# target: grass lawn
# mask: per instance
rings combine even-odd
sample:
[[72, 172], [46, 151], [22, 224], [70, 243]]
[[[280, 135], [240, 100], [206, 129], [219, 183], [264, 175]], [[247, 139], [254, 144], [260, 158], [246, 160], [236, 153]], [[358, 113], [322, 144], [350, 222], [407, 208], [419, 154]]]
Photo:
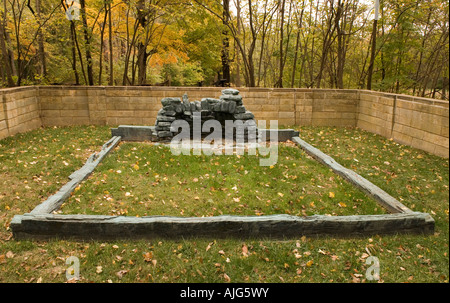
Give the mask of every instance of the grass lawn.
[[62, 207], [61, 213], [66, 214], [76, 213], [139, 216], [159, 215], [178, 216], [185, 216], [252, 215], [287, 214], [306, 216], [317, 214], [342, 215], [384, 213], [383, 209], [374, 201], [366, 197], [363, 193], [319, 163], [308, 156], [300, 149], [292, 144], [279, 144], [278, 164], [267, 167], [259, 166], [259, 156], [244, 155], [216, 156], [171, 155], [170, 147], [143, 143], [123, 143], [99, 165], [92, 177], [79, 186], [74, 194]]
[[[302, 138], [380, 187], [413, 210], [430, 213], [436, 221], [435, 235], [404, 235], [343, 239], [304, 237], [287, 241], [222, 239], [156, 240], [148, 241], [79, 242], [63, 240], [38, 241], [16, 241], [10, 236], [9, 223], [14, 215], [28, 212], [67, 182], [69, 175], [82, 166], [88, 157], [110, 138], [110, 127], [69, 127], [41, 129], [0, 140], [0, 282], [65, 282], [66, 260], [70, 255], [80, 258], [80, 282], [365, 282], [366, 260], [369, 255], [379, 257], [381, 282], [448, 282], [449, 270], [449, 161], [357, 129], [304, 127], [299, 129]], [[278, 165], [262, 168], [257, 165], [257, 157], [212, 157], [200, 156], [194, 161], [189, 157], [173, 157], [162, 148], [136, 143], [124, 143], [104, 160], [93, 175], [75, 193], [62, 209], [63, 213], [146, 215], [158, 214], [184, 216], [231, 214], [242, 215], [289, 213], [294, 215], [327, 214], [335, 215], [382, 213], [382, 209], [331, 172], [308, 157], [299, 149], [288, 146], [281, 147]]]

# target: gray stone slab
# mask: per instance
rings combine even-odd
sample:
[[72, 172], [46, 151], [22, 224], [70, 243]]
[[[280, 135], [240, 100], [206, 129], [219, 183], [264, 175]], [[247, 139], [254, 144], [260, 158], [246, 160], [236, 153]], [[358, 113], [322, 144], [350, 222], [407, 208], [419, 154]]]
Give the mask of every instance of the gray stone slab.
[[221, 100], [237, 102], [241, 102], [243, 98], [241, 97], [243, 96], [237, 95], [221, 95], [220, 98]]
[[161, 102], [163, 106], [178, 105], [182, 102], [180, 98], [176, 97], [166, 97], [161, 100]]
[[172, 122], [176, 120], [176, 118], [172, 116], [162, 116], [158, 115], [156, 119], [157, 119], [158, 122]]
[[159, 138], [162, 138], [173, 137], [173, 136], [172, 132], [168, 131], [159, 131], [157, 134]]
[[206, 237], [211, 238], [274, 238], [278, 239], [291, 238], [298, 238], [302, 236], [335, 236], [339, 237], [360, 236], [406, 233], [419, 233], [432, 234], [434, 230], [434, 223], [428, 214], [418, 213], [409, 213], [407, 214], [373, 215], [369, 216], [328, 216], [316, 215], [308, 217], [300, 217], [288, 215], [253, 216], [230, 216], [226, 215], [213, 217], [172, 217], [160, 216], [144, 217], [81, 215], [38, 215], [26, 214], [14, 217], [10, 225], [15, 239], [40, 238], [46, 239], [53, 238], [72, 238], [84, 240], [115, 239], [141, 239]]
[[247, 111], [244, 113], [234, 114], [234, 118], [238, 120], [245, 120], [254, 119], [254, 114], [249, 111]]
[[222, 94], [227, 95], [239, 95], [240, 92], [238, 91], [240, 90], [229, 88], [222, 90]]
[[236, 108], [235, 113], [237, 114], [241, 113], [245, 113], [246, 112], [246, 108], [243, 106], [236, 106]]
[[279, 142], [285, 142], [289, 140], [292, 140], [292, 138], [298, 136], [299, 132], [292, 129], [258, 129], [259, 134], [261, 134], [261, 137], [263, 141], [270, 141], [272, 137], [276, 135], [276, 141]]

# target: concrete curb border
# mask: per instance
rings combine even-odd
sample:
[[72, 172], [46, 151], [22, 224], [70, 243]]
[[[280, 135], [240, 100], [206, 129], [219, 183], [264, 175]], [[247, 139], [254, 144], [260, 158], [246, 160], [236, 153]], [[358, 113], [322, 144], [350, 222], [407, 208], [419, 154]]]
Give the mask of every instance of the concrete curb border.
[[332, 158], [295, 136], [291, 138], [297, 145], [323, 164], [328, 166], [335, 172], [376, 200], [392, 214], [378, 215], [330, 216], [317, 215], [305, 217], [286, 215], [251, 216], [183, 217], [152, 216], [148, 217], [85, 215], [63, 215], [51, 214], [54, 210], [58, 209], [82, 180], [86, 179], [109, 152], [122, 140], [122, 136], [113, 136], [103, 147], [101, 152], [90, 157], [84, 167], [71, 175], [71, 180], [57, 193], [28, 213], [14, 216], [10, 225], [15, 239], [39, 239], [62, 238], [85, 240], [100, 240], [129, 239], [206, 237], [215, 238], [272, 238], [279, 239], [306, 236], [323, 236], [346, 237], [404, 233], [425, 234], [434, 234], [435, 221], [429, 214], [412, 211], [395, 199], [367, 180], [339, 164]]

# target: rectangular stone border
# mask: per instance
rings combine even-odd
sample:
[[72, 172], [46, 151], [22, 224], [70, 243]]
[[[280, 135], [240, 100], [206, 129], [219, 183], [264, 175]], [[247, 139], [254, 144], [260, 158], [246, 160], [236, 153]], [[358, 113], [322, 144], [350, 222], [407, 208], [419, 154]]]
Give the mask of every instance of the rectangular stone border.
[[412, 211], [376, 186], [352, 171], [343, 167], [327, 155], [297, 137], [291, 139], [309, 154], [374, 198], [392, 214], [381, 215], [328, 216], [318, 215], [303, 217], [287, 215], [249, 216], [183, 217], [154, 216], [142, 217], [91, 215], [66, 215], [50, 214], [55, 210], [67, 199], [79, 183], [88, 177], [105, 156], [123, 139], [119, 136], [115, 136], [102, 147], [102, 152], [93, 154], [82, 168], [71, 175], [71, 181], [62, 187], [60, 191], [38, 206], [29, 213], [14, 216], [10, 225], [15, 239], [39, 239], [62, 238], [85, 240], [163, 238], [209, 237], [216, 238], [271, 238], [280, 239], [305, 236], [330, 236], [345, 237], [405, 233], [428, 234], [434, 233], [435, 221], [429, 214]]

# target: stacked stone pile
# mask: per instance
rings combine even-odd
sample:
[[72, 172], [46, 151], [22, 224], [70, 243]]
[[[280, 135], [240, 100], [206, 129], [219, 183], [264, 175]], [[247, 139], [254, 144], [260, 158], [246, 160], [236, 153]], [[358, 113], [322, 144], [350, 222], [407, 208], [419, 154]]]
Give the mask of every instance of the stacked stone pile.
[[[188, 122], [192, 132], [193, 128], [194, 115], [201, 117], [201, 125], [208, 120], [214, 119], [220, 122], [222, 126], [222, 133], [224, 137], [231, 138], [237, 141], [241, 141], [256, 140], [258, 132], [254, 116], [251, 112], [247, 110], [243, 104], [243, 99], [238, 90], [234, 89], [224, 89], [219, 99], [209, 98], [204, 98], [200, 101], [196, 101], [190, 102], [186, 94], [181, 98], [175, 97], [163, 98], [161, 101], [163, 107], [159, 110], [155, 125], [155, 136], [160, 140], [171, 140], [177, 133], [171, 129], [172, 122], [176, 120], [184, 120]], [[234, 121], [235, 128], [227, 128], [225, 122], [226, 120]]]

